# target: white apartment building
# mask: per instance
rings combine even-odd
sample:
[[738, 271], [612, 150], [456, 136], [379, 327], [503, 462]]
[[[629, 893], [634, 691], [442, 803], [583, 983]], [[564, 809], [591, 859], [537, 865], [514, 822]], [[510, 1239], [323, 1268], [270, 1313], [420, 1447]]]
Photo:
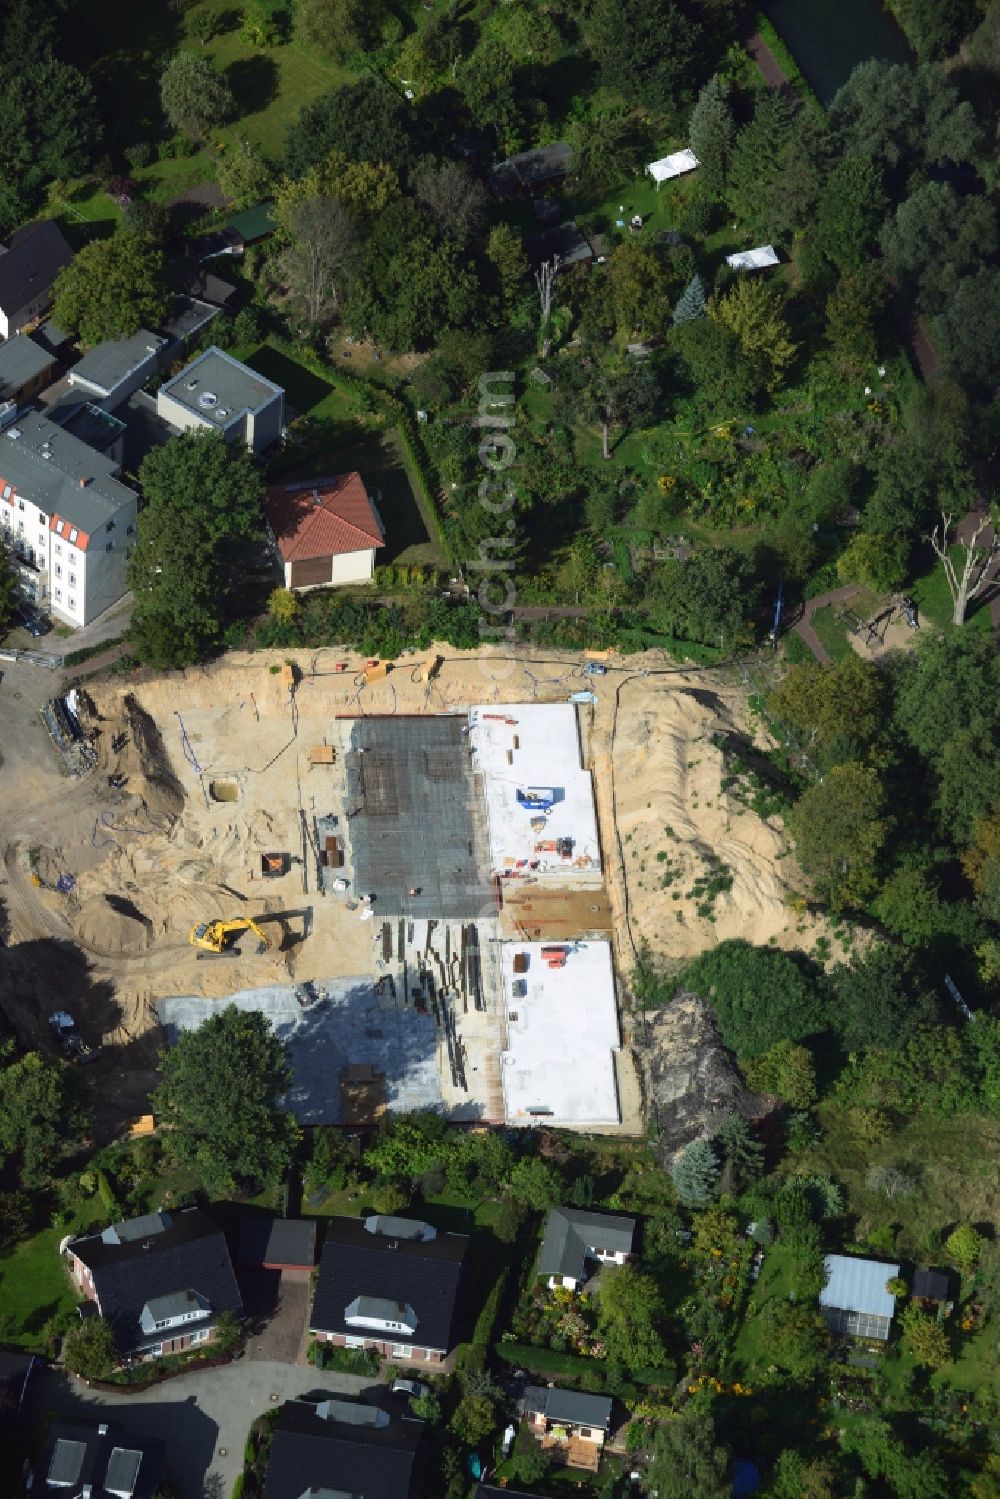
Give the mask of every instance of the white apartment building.
[[0, 414], [0, 538], [12, 552], [18, 567], [24, 596], [62, 621], [77, 628], [89, 623], [127, 592], [125, 569], [135, 538], [137, 494], [118, 479], [120, 465], [113, 457], [100, 453], [37, 412], [16, 416], [10, 408]]

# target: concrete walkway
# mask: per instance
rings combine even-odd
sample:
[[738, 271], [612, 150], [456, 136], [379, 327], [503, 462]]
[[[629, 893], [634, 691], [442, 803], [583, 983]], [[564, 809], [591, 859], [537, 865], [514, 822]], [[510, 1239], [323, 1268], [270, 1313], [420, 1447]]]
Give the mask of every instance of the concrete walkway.
[[167, 1440], [166, 1474], [177, 1488], [179, 1499], [228, 1499], [235, 1479], [242, 1467], [245, 1444], [253, 1418], [285, 1400], [313, 1392], [356, 1396], [377, 1386], [373, 1378], [243, 1357], [233, 1364], [183, 1375], [136, 1394], [107, 1393], [91, 1389], [58, 1369], [37, 1370], [29, 1385], [26, 1415], [29, 1422], [38, 1423], [51, 1413], [91, 1421], [113, 1421], [138, 1434], [145, 1433]]

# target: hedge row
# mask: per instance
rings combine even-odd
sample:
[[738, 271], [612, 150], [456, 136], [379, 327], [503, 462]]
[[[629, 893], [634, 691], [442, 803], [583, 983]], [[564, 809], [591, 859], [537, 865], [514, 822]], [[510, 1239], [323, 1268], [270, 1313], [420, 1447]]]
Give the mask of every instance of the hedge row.
[[[602, 1362], [593, 1359], [566, 1354], [541, 1347], [513, 1342], [501, 1342], [494, 1345], [494, 1352], [505, 1362], [539, 1373], [561, 1374], [575, 1379], [586, 1375], [591, 1376], [602, 1373]], [[663, 1388], [674, 1386], [677, 1377], [675, 1371], [668, 1369], [629, 1368], [625, 1373], [632, 1383]]]

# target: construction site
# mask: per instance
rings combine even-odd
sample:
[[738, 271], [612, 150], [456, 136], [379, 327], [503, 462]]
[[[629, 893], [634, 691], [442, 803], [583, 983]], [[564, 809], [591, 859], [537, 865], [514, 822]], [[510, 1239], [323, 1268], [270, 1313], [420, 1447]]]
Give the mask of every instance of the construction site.
[[[721, 790], [722, 758], [710, 739], [743, 713], [739, 684], [712, 682], [650, 657], [598, 663], [557, 651], [544, 658], [443, 651], [424, 660], [366, 664], [325, 650], [289, 660], [234, 654], [205, 669], [89, 684], [62, 700], [68, 738], [86, 747], [72, 765], [41, 723], [31, 753], [6, 750], [3, 828], [9, 937], [4, 1004], [27, 1043], [43, 1040], [51, 1012], [69, 1011], [85, 1046], [102, 1051], [87, 1076], [103, 1076], [101, 1104], [113, 1122], [144, 1112], [158, 1051], [225, 1001], [266, 1013], [289, 1048], [294, 1080], [288, 1103], [303, 1124], [366, 1125], [388, 1111], [433, 1108], [454, 1119], [636, 1132], [643, 1128], [643, 1097], [627, 983], [641, 947], [678, 962], [727, 935], [801, 946], [804, 918], [791, 909], [785, 836]], [[687, 887], [722, 860], [732, 875], [708, 922]], [[682, 872], [672, 901], [656, 876], [665, 860]]]

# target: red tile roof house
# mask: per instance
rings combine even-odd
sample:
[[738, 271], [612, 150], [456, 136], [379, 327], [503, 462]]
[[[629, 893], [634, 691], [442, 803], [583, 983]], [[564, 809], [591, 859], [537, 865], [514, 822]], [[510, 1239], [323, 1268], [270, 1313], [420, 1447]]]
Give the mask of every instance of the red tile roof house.
[[243, 1308], [225, 1237], [218, 1225], [199, 1209], [191, 1208], [174, 1213], [156, 1212], [108, 1226], [101, 1232], [72, 1238], [66, 1247], [72, 1277], [81, 1294], [96, 1304], [97, 1311], [109, 1322], [123, 1361], [142, 1360], [187, 1350], [214, 1341], [218, 1316], [226, 1310], [240, 1316]]
[[285, 586], [295, 590], [371, 582], [374, 574], [375, 551], [386, 543], [384, 528], [374, 501], [368, 494], [360, 474], [353, 472], [342, 475], [270, 486], [265, 493], [264, 511], [284, 568]]

